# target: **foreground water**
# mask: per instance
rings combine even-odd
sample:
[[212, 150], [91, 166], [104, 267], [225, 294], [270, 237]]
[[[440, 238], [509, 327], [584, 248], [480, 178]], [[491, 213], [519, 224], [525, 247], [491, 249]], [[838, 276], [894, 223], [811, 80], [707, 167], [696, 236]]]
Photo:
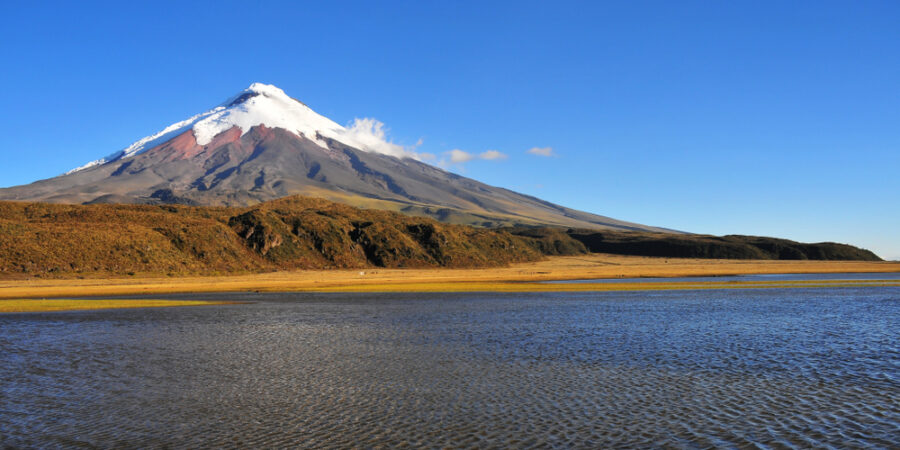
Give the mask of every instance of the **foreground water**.
[[0, 444], [13, 447], [74, 446], [127, 447], [311, 447], [386, 446], [569, 447], [649, 446], [896, 447], [900, 429], [900, 287], [869, 288], [534, 294], [332, 294], [207, 295], [191, 298], [244, 299], [258, 304], [0, 316]]

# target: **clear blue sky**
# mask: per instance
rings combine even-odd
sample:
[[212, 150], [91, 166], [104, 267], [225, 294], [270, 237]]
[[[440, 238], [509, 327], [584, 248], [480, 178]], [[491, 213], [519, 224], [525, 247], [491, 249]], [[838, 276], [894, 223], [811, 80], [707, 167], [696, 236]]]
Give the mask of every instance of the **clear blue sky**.
[[[0, 121], [0, 186], [22, 184], [57, 174], [117, 150], [166, 125], [212, 107], [256, 80], [276, 85], [342, 125], [360, 116], [384, 121], [394, 142], [410, 145], [422, 138], [419, 151], [440, 154], [455, 148], [476, 153], [495, 149], [510, 156], [504, 160], [474, 160], [450, 169], [465, 175], [575, 208], [637, 222], [702, 233], [771, 235], [804, 241], [838, 241], [866, 247], [889, 259], [900, 256], [900, 1], [646, 2], [292, 2], [155, 2], [61, 3], [0, 2], [0, 81], [4, 87]], [[555, 157], [543, 157], [525, 153], [533, 147], [552, 147]]]

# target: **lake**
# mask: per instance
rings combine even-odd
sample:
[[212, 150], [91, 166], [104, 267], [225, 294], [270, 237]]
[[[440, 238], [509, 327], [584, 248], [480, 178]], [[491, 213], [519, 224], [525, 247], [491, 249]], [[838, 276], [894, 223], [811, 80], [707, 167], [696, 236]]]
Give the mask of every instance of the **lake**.
[[888, 272], [886, 273], [828, 273], [772, 274], [756, 274], [721, 276], [673, 277], [614, 278], [545, 281], [542, 283], [555, 284], [582, 283], [637, 283], [660, 282], [666, 283], [679, 282], [713, 282], [722, 283], [738, 281], [743, 282], [777, 282], [800, 281], [854, 281], [877, 280], [900, 280], [900, 272]]
[[856, 287], [851, 288], [511, 294], [222, 294], [180, 296], [176, 298], [245, 300], [253, 304], [216, 306], [0, 315], [0, 447], [374, 447], [562, 447], [597, 448], [614, 446], [703, 448], [713, 446], [832, 447], [896, 447], [900, 428], [900, 287]]

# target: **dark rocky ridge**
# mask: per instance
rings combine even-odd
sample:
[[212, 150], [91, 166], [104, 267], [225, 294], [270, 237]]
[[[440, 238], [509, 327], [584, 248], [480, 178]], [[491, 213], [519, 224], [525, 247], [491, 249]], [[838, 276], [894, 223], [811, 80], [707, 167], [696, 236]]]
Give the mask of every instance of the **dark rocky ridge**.
[[363, 210], [319, 199], [291, 197], [248, 207], [192, 207], [177, 205], [66, 205], [39, 203], [0, 202], [0, 276], [52, 276], [104, 274], [163, 273], [175, 275], [251, 272], [282, 269], [365, 268], [370, 267], [488, 267], [540, 259], [543, 254], [533, 240], [503, 231], [440, 223], [430, 219], [377, 210]]
[[373, 267], [494, 267], [516, 262], [536, 261], [547, 255], [574, 255], [595, 252], [649, 256], [748, 259], [813, 259], [880, 260], [871, 252], [839, 243], [803, 244], [780, 239], [740, 236], [723, 237], [630, 232], [610, 232], [544, 227], [490, 229], [441, 223], [431, 219], [378, 210], [363, 210], [324, 200], [294, 196], [249, 207], [193, 207], [178, 205], [68, 205], [37, 203], [0, 202], [0, 276], [98, 276], [146, 273], [178, 275], [252, 272], [286, 269], [364, 268]]
[[642, 233], [627, 233], [591, 230], [569, 230], [568, 236], [583, 244], [590, 252], [629, 255], [681, 258], [748, 259], [775, 260], [844, 260], [881, 261], [879, 257], [871, 251], [849, 245], [829, 242], [817, 243], [803, 243], [782, 239], [767, 237], [734, 235], [720, 236], [684, 234]]

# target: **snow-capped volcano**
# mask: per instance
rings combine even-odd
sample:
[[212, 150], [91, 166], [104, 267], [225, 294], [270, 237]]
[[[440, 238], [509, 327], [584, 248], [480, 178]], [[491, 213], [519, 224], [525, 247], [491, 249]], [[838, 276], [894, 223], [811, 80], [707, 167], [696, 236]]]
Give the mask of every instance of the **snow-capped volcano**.
[[418, 159], [414, 153], [406, 151], [403, 147], [384, 141], [379, 124], [368, 121], [357, 121], [352, 128], [348, 129], [317, 113], [301, 102], [288, 96], [278, 87], [257, 82], [252, 84], [246, 89], [212, 109], [171, 125], [156, 133], [138, 140], [122, 150], [69, 171], [67, 174], [137, 155], [191, 129], [198, 145], [206, 146], [218, 135], [235, 127], [240, 128], [242, 136], [254, 126], [263, 125], [269, 128], [280, 128], [310, 140], [323, 148], [329, 148], [324, 138], [331, 138], [361, 150], [387, 154], [392, 156]]
[[62, 203], [180, 203], [202, 205], [246, 205], [292, 195], [315, 196], [360, 207], [391, 210], [433, 217], [442, 221], [490, 226], [523, 224], [594, 228], [660, 230], [575, 210], [456, 175], [419, 161], [414, 151], [386, 141], [379, 122], [362, 118], [346, 128], [317, 113], [274, 86], [255, 83], [214, 108], [171, 125], [119, 151], [54, 178], [0, 190], [0, 200], [35, 201]]

